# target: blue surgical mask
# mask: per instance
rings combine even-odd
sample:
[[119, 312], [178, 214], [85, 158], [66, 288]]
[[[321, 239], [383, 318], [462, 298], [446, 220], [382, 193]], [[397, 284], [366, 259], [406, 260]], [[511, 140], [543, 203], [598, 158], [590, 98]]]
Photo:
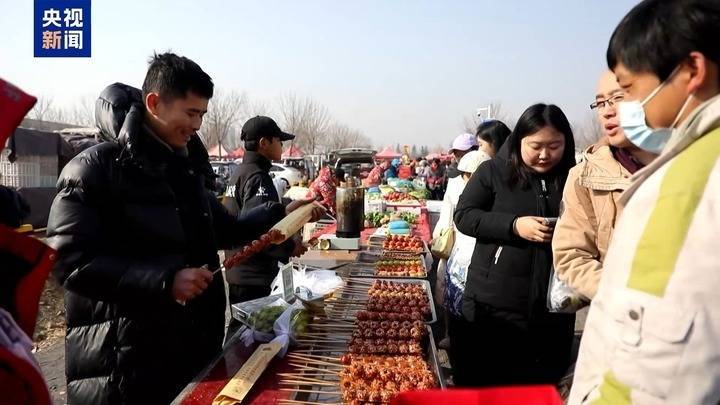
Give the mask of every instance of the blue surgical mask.
[[618, 104], [618, 111], [620, 124], [628, 140], [636, 146], [642, 149], [653, 153], [660, 154], [670, 138], [673, 130], [693, 96], [689, 95], [672, 124], [669, 128], [651, 128], [647, 125], [644, 107], [669, 81], [679, 69], [676, 68], [667, 79], [652, 91], [642, 102], [638, 101], [623, 101]]

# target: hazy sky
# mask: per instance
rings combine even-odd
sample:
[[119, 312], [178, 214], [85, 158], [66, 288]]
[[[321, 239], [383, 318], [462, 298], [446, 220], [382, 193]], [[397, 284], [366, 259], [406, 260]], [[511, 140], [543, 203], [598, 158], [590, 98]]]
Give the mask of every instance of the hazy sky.
[[473, 115], [476, 108], [494, 101], [501, 101], [504, 111], [516, 117], [529, 105], [538, 101], [557, 103], [576, 124], [586, 119], [598, 74], [605, 68], [604, 54], [610, 34], [621, 18], [637, 2], [624, 0], [507, 1], [393, 1], [308, 1], [93, 0], [92, 5], [92, 58], [33, 58], [32, 0], [0, 0], [0, 76], [33, 94], [53, 97], [54, 104], [73, 104], [82, 96], [96, 96], [105, 85], [118, 81], [141, 86], [151, 52], [171, 49], [198, 62], [212, 77], [218, 89], [245, 91], [252, 100], [261, 100], [270, 105], [283, 93], [307, 96], [328, 107], [335, 119], [362, 131], [380, 147], [389, 143], [446, 144], [463, 129], [463, 117]]

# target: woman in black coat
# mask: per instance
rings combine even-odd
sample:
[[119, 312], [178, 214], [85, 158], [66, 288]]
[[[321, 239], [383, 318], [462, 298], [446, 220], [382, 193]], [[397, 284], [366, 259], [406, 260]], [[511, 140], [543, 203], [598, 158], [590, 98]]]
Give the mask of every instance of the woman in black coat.
[[569, 367], [575, 315], [547, 313], [546, 297], [552, 262], [551, 245], [554, 221], [558, 216], [563, 187], [569, 170], [575, 163], [573, 135], [568, 120], [556, 105], [535, 104], [522, 114], [512, 134], [496, 158], [483, 163], [473, 175], [459, 199], [454, 218], [458, 231], [477, 238], [469, 270], [463, 300], [464, 321], [451, 340], [452, 349], [462, 353], [460, 363], [453, 364], [455, 384], [459, 386], [489, 386], [514, 384], [557, 383]]

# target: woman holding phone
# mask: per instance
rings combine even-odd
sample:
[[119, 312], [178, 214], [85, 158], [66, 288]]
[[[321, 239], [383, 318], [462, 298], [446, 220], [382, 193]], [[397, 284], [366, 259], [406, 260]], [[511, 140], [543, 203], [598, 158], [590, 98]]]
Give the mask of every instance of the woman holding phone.
[[495, 158], [482, 164], [471, 178], [459, 200], [454, 217], [458, 231], [477, 238], [468, 273], [462, 308], [464, 321], [452, 349], [463, 353], [458, 364], [453, 364], [455, 384], [461, 386], [485, 386], [519, 384], [557, 383], [569, 367], [575, 315], [549, 313], [546, 308], [546, 297], [552, 262], [550, 243], [559, 211], [563, 188], [569, 169], [575, 165], [573, 136], [568, 119], [556, 105], [537, 104], [528, 108], [519, 119], [513, 132]]

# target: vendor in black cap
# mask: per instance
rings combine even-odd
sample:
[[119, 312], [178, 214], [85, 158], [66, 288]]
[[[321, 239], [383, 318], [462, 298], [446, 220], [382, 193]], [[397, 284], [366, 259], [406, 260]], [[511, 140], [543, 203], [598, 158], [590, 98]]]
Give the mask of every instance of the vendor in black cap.
[[[241, 214], [255, 207], [270, 201], [280, 201], [286, 205], [286, 212], [290, 212], [298, 206], [313, 200], [282, 201], [277, 192], [270, 174], [271, 162], [281, 159], [283, 148], [282, 142], [294, 139], [295, 135], [283, 132], [272, 118], [261, 116], [257, 116], [248, 120], [243, 126], [241, 135], [246, 151], [242, 163], [236, 170], [234, 177], [236, 179], [234, 196]], [[270, 286], [278, 271], [278, 261], [285, 262], [291, 257], [302, 254], [303, 250], [301, 242], [292, 238], [280, 245], [274, 245], [240, 265], [227, 270], [226, 276], [229, 287], [229, 300], [231, 304], [242, 302], [266, 296], [270, 294]], [[239, 325], [236, 320], [232, 320], [227, 334], [228, 338]], [[312, 216], [316, 219], [324, 215], [324, 208], [318, 207]]]

